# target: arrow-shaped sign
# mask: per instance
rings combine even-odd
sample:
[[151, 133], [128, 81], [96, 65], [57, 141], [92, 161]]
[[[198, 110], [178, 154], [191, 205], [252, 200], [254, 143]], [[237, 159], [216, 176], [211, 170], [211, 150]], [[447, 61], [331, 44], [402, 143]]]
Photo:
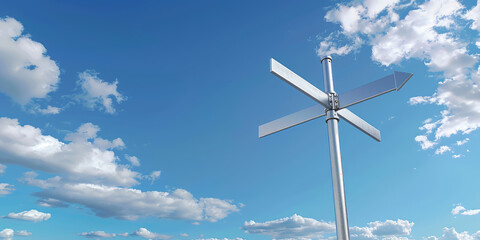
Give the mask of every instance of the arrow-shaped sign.
[[339, 95], [339, 108], [341, 109], [361, 102], [381, 95], [389, 92], [395, 90], [399, 91], [403, 85], [414, 75], [410, 73], [399, 72], [395, 71], [394, 74], [389, 75], [380, 79], [357, 88], [347, 92]]
[[[325, 116], [325, 108], [329, 108], [328, 95], [311, 84], [272, 58], [271, 61], [271, 72], [294, 87], [321, 104], [288, 115], [278, 119], [259, 126], [259, 137], [263, 137], [289, 128], [309, 121], [320, 117]], [[359, 117], [347, 109], [342, 109], [337, 112], [341, 118], [379, 142], [381, 140], [380, 131], [375, 128]], [[369, 84], [363, 86], [347, 93], [354, 92], [354, 94], [350, 94], [352, 98], [356, 96], [363, 96], [360, 91], [365, 88], [369, 91], [372, 87], [377, 90], [372, 92], [382, 91], [385, 87], [391, 91], [395, 89], [397, 85], [393, 74], [379, 80], [375, 81], [373, 85]], [[411, 76], [410, 74], [407, 79], [397, 86], [399, 90]], [[399, 75], [398, 79], [405, 77], [405, 73], [395, 72], [395, 74], [399, 73], [404, 75]], [[357, 103], [369, 99], [370, 97], [356, 102]], [[394, 89], [389, 89], [393, 83]], [[377, 94], [376, 96], [386, 93], [384, 90], [381, 94]]]

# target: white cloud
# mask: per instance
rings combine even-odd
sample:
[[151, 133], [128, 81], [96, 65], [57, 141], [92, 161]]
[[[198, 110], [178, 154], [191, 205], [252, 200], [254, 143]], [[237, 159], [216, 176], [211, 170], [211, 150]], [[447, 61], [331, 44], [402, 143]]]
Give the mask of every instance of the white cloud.
[[22, 181], [30, 185], [39, 187], [44, 190], [34, 194], [40, 198], [53, 199], [74, 204], [80, 204], [92, 210], [97, 216], [106, 218], [113, 217], [118, 219], [133, 220], [144, 217], [151, 216], [160, 218], [177, 219], [185, 219], [190, 220], [215, 222], [226, 217], [230, 213], [238, 211], [238, 207], [228, 201], [212, 198], [202, 198], [198, 199], [194, 198], [192, 194], [185, 190], [181, 189], [177, 189], [171, 192], [148, 191], [144, 192], [138, 189], [118, 187], [85, 183], [74, 183], [64, 182], [59, 176], [45, 180], [35, 179], [36, 175], [28, 172]]
[[78, 96], [78, 99], [82, 100], [90, 109], [97, 109], [103, 110], [108, 113], [112, 114], [116, 111], [113, 106], [113, 102], [114, 98], [117, 103], [120, 103], [126, 99], [126, 98], [117, 91], [117, 87], [118, 81], [111, 83], [106, 82], [99, 78], [97, 73], [93, 71], [88, 70], [79, 74], [79, 79], [78, 83], [83, 91], [81, 95]]
[[459, 146], [463, 145], [469, 141], [470, 139], [469, 138], [465, 138], [465, 139], [460, 141], [460, 140], [455, 143]]
[[[322, 57], [323, 52], [328, 52], [330, 45], [334, 50], [338, 48], [337, 42], [341, 42], [345, 39], [357, 39], [363, 44], [356, 46], [352, 44], [341, 51], [329, 51], [330, 54], [345, 55], [362, 46], [372, 46], [372, 59], [382, 65], [389, 66], [410, 59], [421, 61], [433, 72], [438, 72], [443, 79], [438, 86], [437, 91], [430, 96], [419, 96], [411, 98], [409, 103], [413, 105], [425, 103], [439, 105], [445, 107], [440, 118], [435, 124], [423, 127], [427, 134], [434, 133], [435, 137], [434, 142], [428, 141], [427, 136], [418, 137], [417, 141], [421, 144], [423, 149], [427, 149], [438, 143], [441, 138], [446, 138], [459, 133], [468, 134], [480, 127], [480, 75], [480, 69], [478, 65], [479, 56], [475, 49], [469, 48], [478, 38], [472, 41], [471, 36], [480, 35], [480, 7], [479, 3], [471, 9], [466, 9], [458, 0], [428, 0], [420, 4], [402, 5], [402, 1], [379, 1], [367, 0], [338, 5], [324, 16], [328, 22], [338, 23], [342, 30], [330, 35], [326, 40], [321, 42], [318, 55]], [[465, 25], [464, 19], [468, 20], [467, 24], [469, 28], [458, 27]], [[402, 19], [397, 13], [402, 9]]]
[[457, 158], [459, 158], [463, 155], [458, 154], [455, 154], [451, 156], [456, 159]]
[[404, 235], [410, 235], [414, 223], [406, 220], [398, 219], [397, 221], [387, 220], [383, 222], [377, 221], [368, 223], [368, 227], [359, 227], [355, 226], [350, 228], [350, 232], [352, 239], [356, 239], [375, 240], [380, 239], [384, 240], [388, 239], [393, 240], [405, 240], [409, 239]]
[[174, 236], [155, 233], [151, 232], [145, 228], [139, 228], [139, 229], [134, 232], [135, 233], [129, 234], [132, 236], [139, 236], [144, 238], [153, 239], [169, 239], [173, 237]]
[[13, 229], [6, 228], [1, 231], [0, 232], [0, 238], [7, 240], [11, 240], [14, 236], [30, 236], [33, 234], [25, 230], [23, 230], [15, 232]]
[[14, 230], [7, 228], [0, 231], [0, 238], [9, 239], [11, 239], [14, 235]]
[[425, 103], [431, 102], [430, 101], [431, 98], [427, 96], [426, 97], [422, 96], [417, 96], [415, 97], [411, 97], [409, 100], [409, 104], [414, 105]]
[[[331, 222], [318, 221], [310, 218], [304, 218], [295, 214], [291, 217], [270, 221], [263, 223], [257, 223], [253, 221], [245, 222], [243, 227], [246, 233], [268, 235], [275, 239], [302, 239], [306, 240], [315, 239], [325, 239], [324, 235], [335, 233], [335, 224]], [[414, 223], [406, 220], [397, 219], [397, 221], [387, 220], [383, 222], [377, 221], [369, 223], [367, 227], [359, 227], [355, 226], [350, 228], [350, 232], [352, 239], [369, 239], [373, 240], [382, 239], [406, 239], [405, 235], [410, 235]]]
[[0, 164], [0, 174], [3, 174], [5, 172], [6, 166], [2, 164]]
[[44, 221], [48, 220], [51, 216], [51, 214], [50, 213], [46, 213], [40, 212], [34, 209], [32, 209], [32, 210], [20, 212], [21, 213], [9, 213], [6, 217], [11, 219], [15, 219], [27, 221], [37, 222]]
[[423, 150], [427, 149], [432, 148], [436, 143], [429, 140], [428, 139], [426, 135], [420, 135], [415, 137], [415, 141], [420, 143]]
[[8, 17], [6, 18], [0, 18], [0, 91], [5, 93], [15, 101], [23, 105], [27, 103], [33, 98], [45, 98], [47, 94], [55, 90], [59, 81], [60, 70], [56, 63], [46, 55], [46, 49], [41, 43], [33, 41], [28, 35], [22, 35], [23, 27], [21, 23], [14, 19]]
[[117, 163], [118, 158], [113, 151], [104, 149], [124, 146], [123, 141], [112, 141], [107, 144], [103, 141], [99, 144], [97, 133], [101, 128], [90, 123], [81, 125], [77, 131], [66, 136], [68, 143], [64, 143], [50, 136], [43, 135], [39, 129], [29, 125], [21, 126], [16, 119], [0, 118], [0, 162], [15, 164], [52, 173], [61, 174], [46, 180], [34, 179], [38, 175], [33, 172], [27, 172], [23, 180], [28, 184], [41, 188], [42, 192], [34, 193], [41, 199], [36, 203], [42, 206], [61, 207], [66, 207], [67, 203], [84, 205], [100, 217], [112, 217], [131, 220], [143, 217], [152, 216], [160, 218], [183, 219], [214, 222], [224, 218], [229, 214], [240, 210], [237, 206], [229, 201], [213, 198], [194, 198], [187, 190], [179, 189], [172, 192], [149, 191], [145, 192], [130, 187], [139, 183], [137, 179], [147, 178], [154, 180], [159, 177], [160, 171], [155, 171], [147, 177], [131, 170], [127, 167]]
[[460, 233], [456, 232], [455, 228], [449, 228], [445, 227], [444, 229], [443, 227], [443, 234], [442, 236], [438, 238], [434, 236], [427, 238], [427, 240], [479, 240], [480, 238], [480, 231], [478, 231], [475, 233], [470, 235], [468, 232], [464, 232]]
[[480, 213], [480, 209], [475, 209], [473, 210], [467, 210], [461, 213], [463, 215], [476, 215]]
[[397, 221], [389, 220], [387, 220], [384, 222], [377, 221], [369, 223], [369, 227], [372, 229], [372, 233], [377, 236], [386, 236], [405, 235], [409, 235], [414, 224], [413, 222], [408, 222], [410, 221], [398, 219]]
[[458, 205], [451, 211], [452, 215], [459, 215], [457, 214], [466, 215], [476, 215], [480, 213], [480, 209], [476, 209], [468, 210], [464, 207], [460, 205]]
[[[69, 143], [64, 143], [51, 136], [43, 135], [40, 129], [27, 125], [21, 126], [16, 119], [4, 118], [0, 118], [0, 162], [21, 165], [29, 168], [41, 170], [46, 172], [63, 174], [69, 178], [82, 181], [125, 186], [131, 186], [137, 184], [140, 174], [130, 170], [126, 167], [117, 163], [117, 158], [114, 152], [105, 149], [105, 147], [90, 141], [97, 139], [96, 134], [100, 128], [90, 123], [84, 124], [74, 133], [67, 135], [66, 139], [72, 141]], [[111, 147], [120, 144], [113, 142]]]
[[466, 13], [464, 17], [470, 20], [474, 20], [473, 21], [471, 25], [470, 28], [476, 30], [480, 32], [480, 4], [477, 0], [477, 5]]
[[103, 231], [93, 231], [89, 232], [84, 232], [78, 235], [88, 238], [111, 238], [116, 236], [116, 234], [112, 233], [107, 233]]
[[301, 216], [294, 214], [293, 216], [279, 219], [262, 223], [257, 223], [252, 220], [245, 222], [243, 227], [246, 233], [267, 235], [273, 238], [278, 239], [287, 239], [294, 238], [298, 239], [301, 238], [305, 239], [318, 238], [322, 238], [325, 233], [331, 233], [335, 232], [335, 224], [332, 222], [317, 221], [317, 220], [310, 218], [305, 218]]
[[425, 121], [423, 126], [419, 127], [420, 130], [425, 130], [426, 132], [426, 134], [428, 134], [432, 133], [433, 129], [435, 129], [438, 125], [440, 122], [441, 121], [431, 122], [431, 118], [426, 120], [430, 120], [429, 122]]
[[181, 233], [180, 236], [183, 237], [188, 237], [190, 236], [186, 233]]
[[125, 153], [125, 158], [130, 162], [132, 166], [140, 166], [140, 162], [138, 158], [134, 156], [130, 156], [126, 154]]
[[34, 110], [42, 114], [53, 114], [51, 115], [59, 114], [62, 109], [57, 107], [55, 107], [48, 105], [47, 108], [43, 109], [41, 108], [37, 108]]
[[15, 190], [13, 185], [12, 185], [5, 183], [0, 183], [0, 196], [6, 195], [11, 193], [11, 192]]
[[451, 151], [450, 147], [446, 146], [440, 146], [435, 152], [435, 154], [440, 155], [441, 155], [446, 152], [450, 152]]

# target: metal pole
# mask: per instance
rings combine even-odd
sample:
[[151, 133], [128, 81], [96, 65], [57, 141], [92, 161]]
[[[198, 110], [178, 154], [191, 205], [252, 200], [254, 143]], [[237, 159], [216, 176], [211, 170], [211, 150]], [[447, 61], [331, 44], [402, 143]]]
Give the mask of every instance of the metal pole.
[[331, 68], [332, 57], [328, 56], [320, 60], [323, 65], [325, 91], [329, 94], [331, 109], [326, 110], [326, 121], [328, 125], [330, 152], [332, 178], [334, 198], [337, 238], [339, 240], [349, 240], [349, 230], [346, 205], [344, 184], [343, 179], [343, 172], [341, 159], [339, 138], [338, 129], [338, 123], [339, 119], [335, 109], [337, 104], [336, 94], [334, 90], [333, 80]]

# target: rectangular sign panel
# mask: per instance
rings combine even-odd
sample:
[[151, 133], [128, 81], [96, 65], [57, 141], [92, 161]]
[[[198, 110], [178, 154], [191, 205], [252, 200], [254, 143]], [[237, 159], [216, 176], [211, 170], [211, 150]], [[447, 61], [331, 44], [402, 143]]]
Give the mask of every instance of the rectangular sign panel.
[[315, 105], [315, 106], [305, 109], [283, 117], [265, 124], [259, 126], [259, 136], [260, 138], [289, 128], [309, 121], [320, 117], [325, 115], [325, 111], [323, 106], [319, 105]]
[[328, 107], [328, 95], [311, 84], [307, 81], [300, 77], [296, 74], [272, 58], [271, 61], [271, 73], [272, 73], [294, 87], [316, 101], [321, 104], [325, 107]]

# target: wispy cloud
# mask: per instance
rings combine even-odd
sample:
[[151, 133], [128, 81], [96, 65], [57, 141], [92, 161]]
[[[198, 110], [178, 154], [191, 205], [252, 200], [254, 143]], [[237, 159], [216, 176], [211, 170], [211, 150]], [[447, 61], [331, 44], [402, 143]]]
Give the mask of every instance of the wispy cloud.
[[15, 190], [13, 185], [6, 183], [0, 183], [0, 196], [6, 195], [11, 193], [11, 192]]
[[121, 94], [117, 91], [117, 86], [118, 82], [117, 80], [112, 83], [106, 82], [99, 78], [99, 74], [91, 70], [87, 70], [80, 73], [79, 78], [78, 85], [81, 87], [82, 93], [76, 97], [81, 101], [88, 107], [91, 109], [99, 109], [111, 114], [115, 113], [115, 108], [113, 107], [113, 103], [114, 99], [118, 104], [126, 100], [126, 97]]
[[467, 210], [466, 208], [459, 204], [451, 211], [452, 215], [459, 215], [457, 214], [464, 215], [476, 215], [480, 213], [480, 209], [475, 209]]

